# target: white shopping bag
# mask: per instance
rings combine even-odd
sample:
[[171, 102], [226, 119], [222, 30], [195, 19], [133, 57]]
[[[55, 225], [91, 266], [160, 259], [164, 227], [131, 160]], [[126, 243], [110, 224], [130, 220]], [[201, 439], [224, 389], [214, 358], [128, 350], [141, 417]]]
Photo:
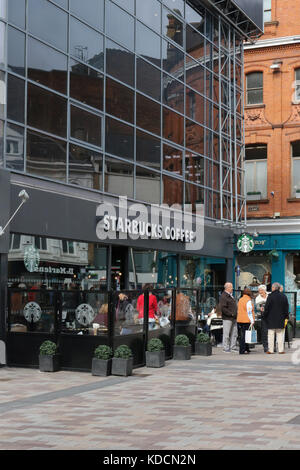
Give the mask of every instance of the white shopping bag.
[[245, 343], [250, 344], [256, 344], [257, 342], [257, 333], [255, 329], [250, 325], [249, 329], [245, 332]]

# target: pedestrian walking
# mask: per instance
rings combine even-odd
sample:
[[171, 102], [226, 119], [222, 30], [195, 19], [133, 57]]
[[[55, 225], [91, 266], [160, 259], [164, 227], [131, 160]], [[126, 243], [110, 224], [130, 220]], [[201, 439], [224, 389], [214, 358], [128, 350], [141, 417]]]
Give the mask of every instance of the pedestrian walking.
[[268, 296], [267, 288], [266, 285], [262, 284], [258, 287], [258, 295], [255, 300], [256, 312], [257, 313], [261, 315], [261, 339], [265, 354], [266, 353], [268, 352], [268, 330], [266, 321], [264, 317], [264, 312], [265, 306]]
[[220, 302], [219, 303], [223, 321], [223, 351], [227, 353], [232, 351], [234, 352], [238, 352], [237, 347], [237, 305], [235, 300], [232, 294], [233, 290], [233, 286], [231, 282], [226, 282], [224, 286], [224, 290], [220, 298]]
[[272, 284], [272, 291], [269, 295], [266, 302], [265, 306], [264, 317], [267, 323], [268, 329], [268, 354], [274, 354], [274, 344], [275, 334], [277, 341], [279, 354], [284, 354], [285, 321], [289, 316], [289, 305], [288, 300], [285, 294], [280, 291], [280, 284], [276, 282]]
[[252, 300], [252, 293], [249, 288], [245, 287], [243, 291], [242, 296], [239, 300], [238, 305], [237, 322], [238, 326], [239, 338], [239, 354], [249, 354], [250, 352], [249, 344], [245, 343], [245, 336], [246, 332], [249, 328], [250, 325], [254, 325], [255, 318], [254, 315], [254, 306]]

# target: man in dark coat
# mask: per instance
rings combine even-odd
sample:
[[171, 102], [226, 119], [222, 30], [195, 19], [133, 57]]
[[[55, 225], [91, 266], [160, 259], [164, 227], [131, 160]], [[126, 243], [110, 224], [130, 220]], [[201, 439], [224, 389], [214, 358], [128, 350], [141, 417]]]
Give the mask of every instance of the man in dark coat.
[[237, 343], [237, 304], [232, 294], [233, 290], [233, 286], [231, 282], [226, 282], [224, 287], [224, 291], [221, 295], [219, 305], [222, 313], [223, 325], [223, 351], [227, 353], [232, 351], [234, 352], [238, 352], [236, 345]]
[[280, 292], [280, 284], [276, 282], [272, 284], [272, 291], [268, 297], [265, 305], [264, 316], [268, 329], [268, 354], [274, 354], [274, 345], [275, 333], [277, 340], [278, 346], [278, 350], [279, 354], [284, 354], [285, 323], [285, 321], [289, 316], [289, 304], [286, 295]]

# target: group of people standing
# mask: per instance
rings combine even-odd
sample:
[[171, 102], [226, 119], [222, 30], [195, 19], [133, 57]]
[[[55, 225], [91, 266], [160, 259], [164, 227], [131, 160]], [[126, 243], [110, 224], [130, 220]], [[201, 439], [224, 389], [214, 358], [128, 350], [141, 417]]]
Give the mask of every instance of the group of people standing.
[[[286, 295], [282, 292], [283, 288], [280, 284], [276, 282], [272, 284], [272, 292], [268, 293], [265, 285], [258, 286], [258, 295], [254, 301], [253, 293], [249, 288], [245, 287], [241, 297], [237, 303], [233, 295], [233, 287], [232, 283], [227, 282], [224, 287], [224, 291], [221, 295], [219, 305], [223, 321], [223, 351], [227, 353], [234, 352], [238, 352], [241, 354], [250, 354], [250, 346], [245, 342], [245, 335], [247, 330], [254, 325], [255, 319], [255, 314], [259, 313], [261, 316], [261, 331], [263, 348], [265, 353], [270, 354], [274, 354], [275, 336], [276, 336], [279, 354], [284, 354], [285, 327], [289, 316], [289, 304]], [[239, 336], [239, 350], [237, 347], [237, 340]]]

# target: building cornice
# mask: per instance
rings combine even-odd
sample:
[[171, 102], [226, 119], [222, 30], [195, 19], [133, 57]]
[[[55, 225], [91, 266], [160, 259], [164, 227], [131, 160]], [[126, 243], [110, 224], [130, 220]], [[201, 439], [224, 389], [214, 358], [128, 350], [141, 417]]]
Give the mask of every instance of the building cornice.
[[270, 234], [300, 234], [300, 218], [295, 218], [277, 219], [270, 218], [266, 219], [253, 219], [247, 220], [247, 227], [250, 231], [255, 230], [259, 233]]
[[268, 39], [262, 39], [256, 42], [255, 44], [247, 43], [244, 44], [244, 50], [246, 51], [250, 51], [258, 49], [262, 49], [278, 47], [284, 47], [289, 46], [300, 45], [300, 35], [297, 35], [293, 36], [283, 37]]

